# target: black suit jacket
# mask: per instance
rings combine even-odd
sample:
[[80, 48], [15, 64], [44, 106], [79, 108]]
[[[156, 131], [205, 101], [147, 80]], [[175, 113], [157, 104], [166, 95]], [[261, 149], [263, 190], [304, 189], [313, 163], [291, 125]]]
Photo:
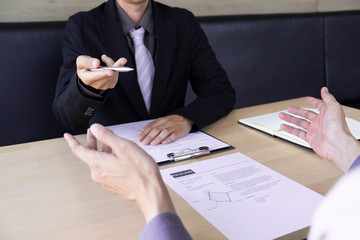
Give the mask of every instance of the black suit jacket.
[[[81, 12], [69, 17], [62, 46], [64, 62], [61, 68], [56, 91], [56, 95], [53, 105], [53, 111], [60, 122], [67, 127], [74, 129], [84, 124], [96, 122], [106, 125], [110, 125], [155, 118], [171, 114], [177, 114], [192, 120], [198, 129], [219, 119], [231, 111], [235, 101], [235, 95], [225, 72], [218, 62], [212, 50], [204, 33], [193, 15], [185, 9], [173, 8], [154, 2], [153, 9], [156, 37], [155, 54], [154, 58], [155, 72], [150, 113], [147, 112], [137, 79], [136, 71], [125, 73], [119, 73], [118, 83], [114, 89], [108, 90], [103, 99], [84, 95], [79, 90], [76, 73], [76, 58], [80, 55], [87, 55], [100, 59], [101, 54], [105, 54], [115, 60], [121, 57], [129, 59], [126, 66], [135, 68], [135, 62], [133, 54], [129, 48], [118, 17], [116, 11], [115, 0], [110, 0], [88, 12]], [[184, 103], [187, 86], [189, 81], [198, 97], [194, 102], [184, 107]]]

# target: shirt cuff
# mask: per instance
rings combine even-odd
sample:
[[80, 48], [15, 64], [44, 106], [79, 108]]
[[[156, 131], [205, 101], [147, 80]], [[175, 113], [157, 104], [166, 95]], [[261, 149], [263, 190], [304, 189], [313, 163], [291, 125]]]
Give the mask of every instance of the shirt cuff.
[[170, 213], [162, 213], [150, 220], [150, 221], [145, 227], [141, 234], [139, 238], [141, 240], [165, 240], [169, 239], [174, 240], [190, 240], [192, 239], [182, 223], [180, 218], [176, 214]]

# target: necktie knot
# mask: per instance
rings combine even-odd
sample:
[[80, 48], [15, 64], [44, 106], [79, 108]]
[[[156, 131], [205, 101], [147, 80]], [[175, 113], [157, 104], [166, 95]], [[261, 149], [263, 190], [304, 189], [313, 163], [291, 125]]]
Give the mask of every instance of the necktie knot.
[[131, 30], [130, 31], [129, 33], [133, 41], [135, 46], [137, 46], [143, 44], [144, 44], [144, 40], [145, 30], [143, 27], [139, 27], [141, 28], [135, 29], [135, 28]]

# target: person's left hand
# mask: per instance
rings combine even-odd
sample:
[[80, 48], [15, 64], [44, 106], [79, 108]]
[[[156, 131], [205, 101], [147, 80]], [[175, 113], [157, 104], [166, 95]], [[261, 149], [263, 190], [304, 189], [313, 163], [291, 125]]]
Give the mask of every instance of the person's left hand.
[[278, 116], [285, 121], [293, 124], [301, 128], [299, 128], [290, 126], [286, 124], [281, 125], [282, 129], [303, 139], [308, 142], [314, 151], [320, 156], [332, 162], [345, 172], [347, 171], [355, 159], [359, 156], [360, 150], [360, 144], [352, 135], [348, 127], [345, 117], [344, 111], [333, 95], [329, 93], [327, 88], [323, 87], [321, 90], [321, 94], [322, 100], [311, 97], [306, 98], [308, 103], [319, 110], [318, 114], [312, 111], [293, 106], [287, 108], [289, 112], [296, 116], [292, 116], [281, 112]]
[[172, 142], [176, 139], [184, 136], [189, 133], [192, 127], [193, 123], [192, 121], [186, 118], [179, 115], [171, 115], [162, 117], [150, 123], [142, 129], [142, 131], [137, 140], [144, 145], [150, 144], [154, 146], [160, 144], [160, 143], [165, 144]]

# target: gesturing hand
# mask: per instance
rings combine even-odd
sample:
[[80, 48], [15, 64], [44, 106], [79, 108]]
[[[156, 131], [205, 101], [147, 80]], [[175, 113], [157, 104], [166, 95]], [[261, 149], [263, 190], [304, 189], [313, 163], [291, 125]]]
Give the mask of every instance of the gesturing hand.
[[[91, 172], [92, 179], [107, 189], [115, 193], [125, 200], [137, 206], [142, 212], [147, 222], [159, 213], [166, 212], [171, 212], [175, 213], [169, 194], [161, 177], [158, 166], [151, 157], [134, 143], [117, 136], [110, 130], [98, 124], [95, 124], [88, 130], [86, 146], [81, 145], [73, 136], [67, 133], [64, 136], [74, 155], [89, 165]], [[97, 140], [103, 143], [103, 149], [98, 152], [97, 145]]]
[[298, 136], [308, 142], [315, 152], [324, 158], [335, 163], [340, 168], [345, 171], [349, 168], [352, 163], [360, 153], [360, 145], [352, 135], [348, 127], [345, 119], [345, 115], [341, 106], [332, 95], [328, 91], [325, 87], [321, 89], [321, 96], [324, 101], [311, 97], [306, 98], [308, 103], [319, 110], [319, 114], [297, 107], [291, 106], [287, 108], [289, 112], [304, 118], [306, 119], [297, 118], [284, 113], [280, 113], [279, 117], [304, 129], [295, 128], [285, 124], [280, 125], [282, 129], [297, 136]]
[[177, 115], [170, 115], [165, 117], [162, 117], [150, 123], [142, 129], [142, 131], [138, 139], [139, 142], [142, 142], [143, 145], [149, 145], [147, 144], [156, 145], [161, 143], [166, 144], [171, 142], [178, 138], [182, 137], [189, 133], [193, 124], [190, 120], [184, 117]]
[[[87, 56], [82, 55], [76, 58], [76, 62], [77, 70], [77, 74], [83, 83], [96, 89], [103, 90], [114, 88], [117, 84], [118, 78], [119, 73], [111, 70], [107, 70], [92, 72], [88, 70], [92, 68], [97, 68], [100, 66], [100, 62], [98, 59]], [[124, 66], [128, 60], [125, 58], [119, 58], [115, 63], [111, 58], [104, 55], [101, 56], [102, 61], [106, 63], [107, 66]]]

